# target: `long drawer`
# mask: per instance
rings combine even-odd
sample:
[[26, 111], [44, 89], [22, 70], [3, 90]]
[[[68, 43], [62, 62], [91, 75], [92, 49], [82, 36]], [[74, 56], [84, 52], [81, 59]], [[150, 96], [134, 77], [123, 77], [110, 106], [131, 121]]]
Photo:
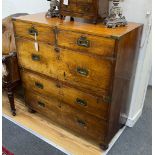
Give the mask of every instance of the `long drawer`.
[[66, 104], [64, 104], [57, 100], [43, 97], [39, 94], [37, 94], [34, 92], [31, 93], [28, 89], [28, 91], [26, 91], [26, 102], [28, 106], [35, 110], [39, 113], [47, 117], [51, 120], [58, 124], [63, 126], [68, 129], [72, 131], [76, 134], [84, 137], [89, 138], [96, 142], [103, 142], [106, 132], [107, 128], [107, 124], [106, 122], [91, 115], [84, 113], [73, 108], [72, 108]]
[[39, 42], [39, 52], [35, 51], [34, 45], [33, 41], [21, 39], [17, 39], [16, 44], [17, 44], [18, 54], [19, 64], [23, 67], [46, 75], [60, 80], [65, 81], [74, 85], [81, 89], [85, 89], [91, 92], [93, 91], [101, 95], [108, 94], [111, 88], [112, 82], [112, 77], [114, 68], [114, 64], [113, 61], [101, 59], [96, 59], [95, 57], [84, 54], [77, 52], [71, 51], [73, 50], [62, 49], [58, 52], [55, 51], [53, 46]]
[[109, 104], [107, 100], [108, 97], [100, 97], [94, 96], [90, 94], [86, 93], [74, 88], [75, 87], [68, 86], [59, 81], [55, 81], [47, 78], [47, 77], [36, 74], [33, 73], [25, 70], [26, 71], [21, 71], [21, 75], [23, 84], [26, 89], [29, 90], [38, 92], [40, 94], [47, 95], [45, 96], [52, 97], [50, 96], [57, 98], [65, 103], [66, 103], [78, 109], [83, 111], [94, 115], [103, 119], [107, 120], [108, 114], [108, 110]]

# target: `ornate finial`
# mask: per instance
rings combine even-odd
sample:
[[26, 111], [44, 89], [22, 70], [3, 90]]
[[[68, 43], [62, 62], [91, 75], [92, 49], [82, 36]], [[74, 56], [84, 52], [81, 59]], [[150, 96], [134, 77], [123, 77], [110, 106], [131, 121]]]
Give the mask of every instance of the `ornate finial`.
[[118, 6], [120, 1], [121, 0], [113, 0], [113, 7], [111, 8], [109, 16], [104, 20], [104, 24], [108, 27], [110, 28], [114, 28], [118, 26], [123, 26], [127, 25], [127, 22], [125, 16], [122, 16], [123, 12], [123, 9], [122, 8]]
[[57, 0], [48, 0], [46, 1], [50, 1], [50, 8], [46, 14], [47, 19], [48, 18], [57, 17], [59, 16], [59, 10], [60, 2]]

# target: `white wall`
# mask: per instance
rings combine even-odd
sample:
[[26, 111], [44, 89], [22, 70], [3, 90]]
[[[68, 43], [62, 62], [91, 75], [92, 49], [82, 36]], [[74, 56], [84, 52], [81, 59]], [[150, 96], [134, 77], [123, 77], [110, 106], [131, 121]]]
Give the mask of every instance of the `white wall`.
[[149, 82], [149, 86], [152, 86], [152, 67], [151, 70]]
[[152, 12], [151, 7], [152, 9], [152, 1], [150, 0], [125, 0], [121, 4], [122, 8], [123, 6], [124, 14], [128, 21], [132, 21], [145, 24], [144, 25], [144, 27], [142, 40], [140, 52], [135, 80], [135, 84], [134, 86], [132, 98], [128, 120], [127, 124], [130, 126], [133, 126], [136, 120], [138, 119], [142, 112], [145, 95], [149, 79], [151, 70], [151, 56], [152, 52], [151, 50], [152, 44], [151, 46], [152, 40], [152, 39], [151, 35], [148, 34], [152, 32], [151, 30], [150, 32], [151, 22], [151, 15], [147, 15], [147, 13], [151, 13]]
[[[145, 15], [150, 12], [151, 12], [151, 7], [152, 3], [151, 0], [124, 0], [124, 2], [121, 2], [121, 6], [123, 7], [124, 13], [128, 21], [136, 22], [145, 24], [144, 25], [144, 30], [140, 53], [139, 57], [137, 70], [133, 92], [130, 111], [128, 122], [128, 125], [131, 126], [133, 125], [134, 121], [136, 121], [140, 115], [142, 111], [144, 98], [145, 96], [147, 86], [151, 69], [151, 36], [148, 36], [150, 26], [151, 22], [151, 15]], [[2, 0], [3, 4], [2, 13], [3, 18], [11, 14], [16, 13], [22, 12], [27, 13], [34, 13], [47, 11], [49, 7], [49, 3], [45, 0]], [[147, 38], [149, 38], [149, 42], [147, 42]]]
[[11, 14], [18, 13], [31, 13], [29, 14], [40, 12], [44, 12], [48, 10], [49, 8], [49, 2], [46, 0], [2, 0], [2, 16], [3, 18]]

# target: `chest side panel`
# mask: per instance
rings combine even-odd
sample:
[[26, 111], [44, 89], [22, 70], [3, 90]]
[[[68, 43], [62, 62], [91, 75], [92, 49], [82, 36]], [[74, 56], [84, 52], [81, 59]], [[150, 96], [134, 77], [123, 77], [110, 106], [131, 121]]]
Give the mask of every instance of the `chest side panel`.
[[113, 89], [112, 96], [112, 103], [110, 104], [109, 123], [109, 127], [107, 137], [107, 143], [108, 143], [120, 128], [120, 127], [126, 123], [126, 120], [128, 116], [130, 102], [131, 100], [134, 83], [135, 73], [136, 68], [138, 59], [140, 45], [142, 30], [142, 26], [140, 26], [129, 33], [127, 34], [118, 41], [117, 46], [117, 58], [115, 72]]

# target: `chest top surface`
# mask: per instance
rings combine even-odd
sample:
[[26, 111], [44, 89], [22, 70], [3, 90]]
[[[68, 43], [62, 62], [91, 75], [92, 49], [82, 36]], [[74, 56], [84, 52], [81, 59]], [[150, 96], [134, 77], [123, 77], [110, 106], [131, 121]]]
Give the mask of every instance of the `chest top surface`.
[[14, 18], [15, 20], [20, 21], [27, 22], [35, 24], [35, 23], [38, 24], [51, 27], [57, 26], [61, 29], [73, 31], [84, 33], [94, 34], [95, 35], [107, 37], [114, 37], [118, 39], [124, 35], [137, 28], [140, 26], [142, 26], [142, 24], [135, 23], [129, 22], [127, 26], [123, 27], [118, 27], [114, 29], [108, 28], [107, 28], [101, 23], [94, 25], [96, 24], [92, 24], [80, 22], [73, 22], [68, 20], [64, 20], [57, 18], [48, 19], [45, 17], [45, 13], [36, 13], [38, 14], [34, 14], [23, 16], [19, 16], [21, 17]]

